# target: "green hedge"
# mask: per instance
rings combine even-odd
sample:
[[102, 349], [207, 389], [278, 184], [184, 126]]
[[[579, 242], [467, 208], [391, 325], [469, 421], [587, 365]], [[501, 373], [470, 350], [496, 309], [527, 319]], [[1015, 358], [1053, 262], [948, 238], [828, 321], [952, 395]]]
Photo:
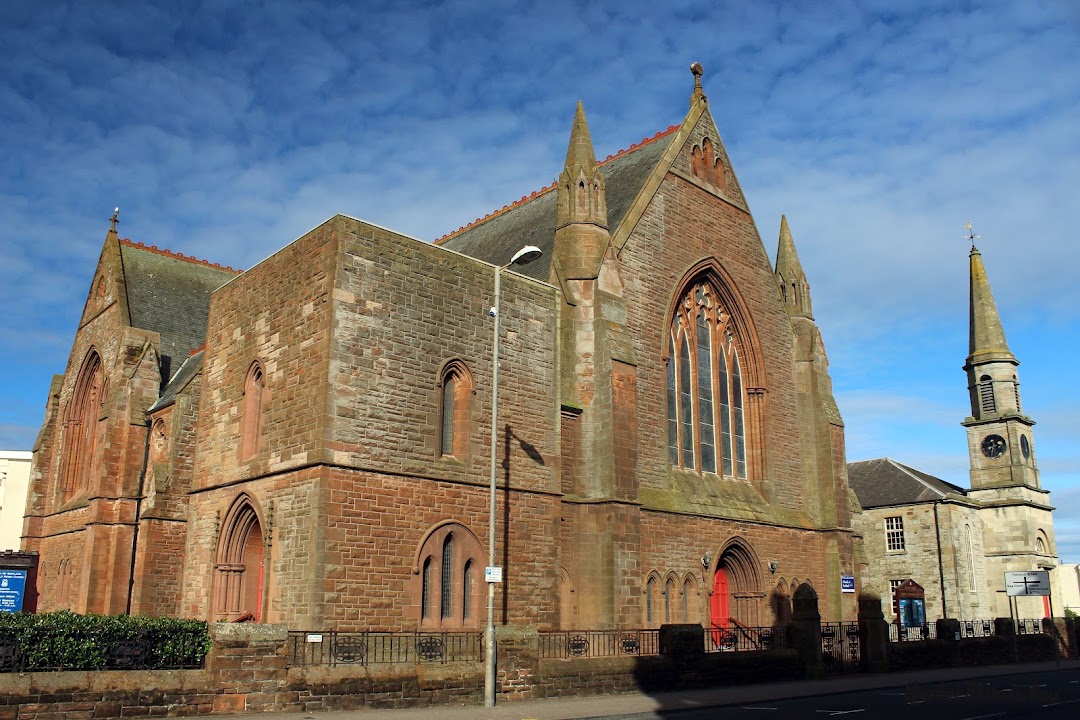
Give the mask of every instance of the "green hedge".
[[42, 614], [0, 613], [0, 671], [11, 671], [198, 668], [202, 667], [210, 645], [207, 623], [203, 621], [129, 616], [81, 615], [66, 611]]

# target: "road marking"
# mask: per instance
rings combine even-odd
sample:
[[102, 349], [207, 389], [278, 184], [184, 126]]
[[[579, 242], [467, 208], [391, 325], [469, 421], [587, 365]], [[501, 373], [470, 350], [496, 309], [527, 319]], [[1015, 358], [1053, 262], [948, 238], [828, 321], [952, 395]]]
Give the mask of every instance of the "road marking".
[[778, 707], [754, 706], [744, 706], [739, 709], [748, 710], [759, 710], [774, 711], [778, 710]]
[[954, 699], [970, 697], [970, 694], [961, 694], [959, 695], [949, 696], [948, 699]]
[[1000, 713], [996, 713], [977, 716], [972, 716], [962, 720], [982, 720], [986, 718], [999, 717], [1004, 716], [1008, 713], [1002, 712]]
[[907, 694], [903, 692], [881, 692], [880, 695], [885, 696], [904, 696]]
[[917, 700], [915, 701], [911, 701], [906, 704], [912, 705], [919, 704], [920, 704], [926, 701], [922, 700]]
[[1004, 688], [1006, 689], [1002, 689], [1000, 692], [1004, 693], [1009, 692], [1013, 692], [1013, 689], [1011, 688]]
[[1060, 701], [1060, 702], [1045, 704], [1041, 706], [1044, 708], [1046, 708], [1075, 703], [1080, 702], [1080, 699], [1072, 699], [1074, 700]]
[[858, 708], [860, 709], [844, 710], [825, 710], [819, 709], [815, 711], [818, 713], [826, 713], [831, 716], [842, 715], [865, 712], [866, 708]]

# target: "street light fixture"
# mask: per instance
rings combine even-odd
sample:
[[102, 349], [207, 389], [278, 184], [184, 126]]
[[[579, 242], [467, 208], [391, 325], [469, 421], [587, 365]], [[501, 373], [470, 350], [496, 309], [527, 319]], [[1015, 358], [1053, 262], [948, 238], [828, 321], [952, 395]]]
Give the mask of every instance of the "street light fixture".
[[495, 566], [498, 427], [498, 396], [501, 274], [504, 269], [514, 264], [525, 264], [534, 260], [543, 253], [540, 249], [530, 244], [518, 250], [508, 263], [495, 267], [494, 302], [490, 312], [494, 319], [492, 378], [492, 418], [490, 448], [490, 459], [488, 565], [485, 572], [488, 594], [488, 614], [485, 635], [485, 707], [493, 707], [495, 703], [496, 662], [494, 617], [495, 609], [495, 582], [502, 582], [501, 569]]

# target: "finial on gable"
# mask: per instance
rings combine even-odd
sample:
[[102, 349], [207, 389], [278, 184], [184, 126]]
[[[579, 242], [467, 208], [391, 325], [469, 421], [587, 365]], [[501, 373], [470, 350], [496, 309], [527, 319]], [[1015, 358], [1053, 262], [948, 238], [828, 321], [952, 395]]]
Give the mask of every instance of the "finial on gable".
[[120, 208], [116, 207], [113, 214], [110, 219], [110, 232], [116, 234], [116, 225], [120, 222], [118, 217], [119, 209]]
[[703, 73], [703, 69], [700, 63], [695, 62], [691, 64], [690, 69], [695, 78], [695, 85], [690, 102], [692, 109], [699, 101], [708, 102], [704, 94], [701, 82], [701, 77]]

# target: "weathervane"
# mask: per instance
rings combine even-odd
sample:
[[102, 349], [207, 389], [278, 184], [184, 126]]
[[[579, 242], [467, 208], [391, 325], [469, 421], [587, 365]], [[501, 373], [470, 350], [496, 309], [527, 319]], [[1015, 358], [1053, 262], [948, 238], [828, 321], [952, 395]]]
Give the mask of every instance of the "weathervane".
[[111, 231], [116, 232], [116, 226], [119, 222], [118, 213], [120, 208], [116, 207], [112, 216], [110, 219], [111, 227]]
[[964, 226], [968, 233], [964, 236], [971, 242], [972, 249], [976, 248], [975, 247], [975, 240], [979, 239], [979, 235], [974, 234], [972, 224], [969, 220]]

